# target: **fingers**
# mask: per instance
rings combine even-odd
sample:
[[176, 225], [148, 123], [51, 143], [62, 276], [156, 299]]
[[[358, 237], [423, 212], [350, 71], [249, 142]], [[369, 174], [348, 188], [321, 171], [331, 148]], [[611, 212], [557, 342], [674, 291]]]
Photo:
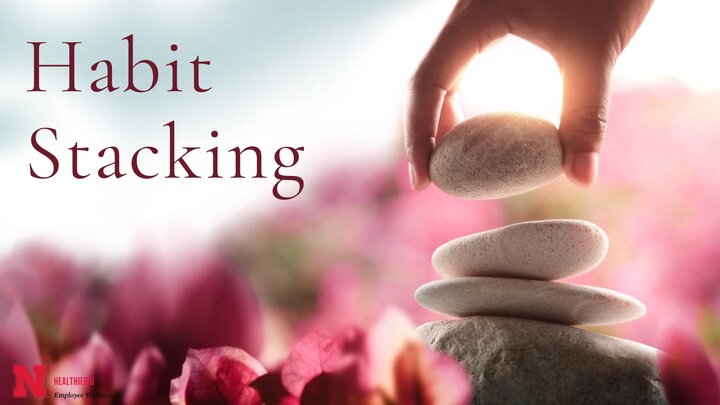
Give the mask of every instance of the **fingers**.
[[[433, 89], [424, 94], [415, 94], [410, 100], [422, 102], [425, 97], [430, 98], [432, 103], [443, 103], [440, 107], [433, 107], [432, 114], [422, 113], [422, 116], [409, 118], [406, 124], [406, 150], [408, 154], [410, 183], [414, 190], [420, 190], [431, 184], [428, 171], [430, 158], [436, 141], [440, 140], [445, 134], [463, 119], [462, 112], [454, 93], [449, 92], [439, 89]], [[414, 126], [422, 128], [435, 127], [435, 136], [411, 138], [407, 135]], [[408, 108], [408, 118], [411, 110], [417, 112], [422, 110]], [[414, 144], [411, 139], [419, 139]]]
[[437, 137], [444, 134], [462, 118], [453, 96], [453, 92], [464, 69], [481, 48], [493, 40], [507, 33], [507, 25], [497, 23], [502, 20], [490, 8], [480, 9], [479, 2], [460, 0], [454, 10], [412, 78], [405, 113], [405, 145], [410, 168], [410, 178], [412, 189], [419, 190], [430, 184], [428, 169], [430, 157]]
[[567, 177], [577, 185], [585, 187], [592, 185], [597, 177], [599, 162], [599, 151], [606, 127], [609, 103], [609, 81], [613, 63], [611, 58], [579, 58], [561, 63], [563, 74], [563, 100], [562, 113], [559, 131], [564, 153], [564, 170]]
[[441, 110], [436, 137], [436, 141], [441, 140], [444, 135], [450, 130], [463, 120], [463, 115], [462, 110], [457, 99], [457, 93], [453, 92], [452, 93], [448, 92], [445, 96]]
[[415, 190], [420, 190], [428, 186], [430, 182], [428, 170], [430, 156], [434, 147], [435, 139], [443, 102], [446, 93], [445, 89], [434, 87], [411, 89], [406, 103], [405, 122], [405, 147], [409, 165], [409, 174], [411, 187]]

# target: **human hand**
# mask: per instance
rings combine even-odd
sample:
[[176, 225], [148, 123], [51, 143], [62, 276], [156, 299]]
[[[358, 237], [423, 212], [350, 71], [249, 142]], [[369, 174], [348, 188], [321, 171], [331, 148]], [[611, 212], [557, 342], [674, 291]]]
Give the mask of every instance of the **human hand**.
[[559, 132], [564, 152], [564, 170], [568, 178], [580, 186], [592, 186], [597, 176], [599, 150], [607, 122], [610, 76], [616, 60], [642, 22], [652, 4], [653, 0], [459, 0], [445, 24], [411, 80], [405, 116], [405, 147], [410, 166], [410, 184], [416, 191], [430, 185], [428, 165], [436, 141], [463, 119], [454, 94], [463, 71], [475, 55], [493, 41], [507, 34], [512, 34], [525, 39], [549, 52], [559, 65], [563, 78], [563, 101]]

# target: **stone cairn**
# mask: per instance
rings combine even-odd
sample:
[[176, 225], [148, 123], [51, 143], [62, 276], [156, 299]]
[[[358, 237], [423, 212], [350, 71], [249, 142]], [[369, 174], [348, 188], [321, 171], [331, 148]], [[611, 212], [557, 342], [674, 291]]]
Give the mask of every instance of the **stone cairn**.
[[[467, 370], [471, 380], [474, 404], [666, 404], [657, 366], [659, 351], [645, 345], [580, 329], [572, 325], [604, 325], [628, 321], [644, 315], [645, 305], [631, 297], [611, 290], [554, 281], [589, 271], [605, 258], [609, 239], [598, 226], [583, 220], [545, 220], [519, 223], [455, 239], [439, 247], [432, 256], [433, 267], [446, 278], [420, 286], [415, 295], [417, 302], [428, 309], [460, 318], [431, 322], [420, 326], [417, 331], [425, 344], [458, 360]], [[430, 176], [437, 186], [451, 195], [473, 199], [499, 198], [522, 193], [538, 187], [561, 175], [563, 157], [557, 129], [545, 120], [516, 114], [498, 113], [474, 117], [458, 125], [439, 142], [430, 162]]]

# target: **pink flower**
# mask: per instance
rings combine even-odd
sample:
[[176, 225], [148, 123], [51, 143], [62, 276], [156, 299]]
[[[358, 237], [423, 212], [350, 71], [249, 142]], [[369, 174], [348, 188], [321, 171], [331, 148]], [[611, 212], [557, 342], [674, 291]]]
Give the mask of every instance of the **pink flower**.
[[261, 328], [258, 304], [250, 285], [238, 270], [220, 257], [206, 254], [182, 258], [166, 264], [147, 257], [140, 260], [119, 280], [110, 294], [109, 315], [103, 334], [118, 350], [129, 366], [144, 346], [152, 344], [161, 351], [169, 373], [174, 376], [179, 373], [187, 349], [195, 347], [231, 346], [244, 347], [249, 353], [258, 354], [261, 341]]
[[314, 314], [300, 321], [294, 325], [294, 336], [303, 336], [315, 331], [328, 334], [335, 334], [352, 324], [362, 325], [366, 323], [366, 311], [362, 311], [363, 289], [365, 281], [359, 271], [351, 265], [339, 263], [341, 264], [330, 265], [321, 276], [318, 285], [318, 295], [316, 299]]
[[240, 349], [222, 348], [189, 351], [181, 376], [172, 381], [172, 402], [178, 405], [188, 405], [196, 403], [290, 405], [303, 404], [371, 405], [392, 403], [405, 404], [440, 404], [455, 405], [467, 403], [470, 397], [470, 389], [467, 376], [459, 364], [444, 356], [428, 351], [411, 337], [408, 321], [396, 312], [386, 315], [368, 334], [356, 328], [349, 328], [333, 337], [315, 333], [307, 335], [294, 346], [287, 358], [276, 370], [268, 372], [253, 358]]
[[370, 350], [376, 386], [384, 387], [384, 391], [398, 404], [439, 405], [456, 405], [469, 403], [471, 394], [469, 379], [465, 370], [456, 361], [445, 355], [426, 349], [416, 339], [410, 322], [400, 311], [388, 310], [370, 332]]
[[[29, 320], [21, 305], [8, 299], [0, 294], [0, 398], [12, 398], [13, 379], [13, 364], [23, 365], [30, 367], [41, 363], [36, 340]], [[23, 403], [19, 399], [17, 403]]]
[[399, 355], [395, 363], [395, 381], [397, 392], [396, 402], [400, 404], [447, 405], [468, 404], [470, 399], [469, 389], [461, 384], [468, 378], [465, 372], [455, 361], [448, 357], [437, 353], [426, 351], [418, 342], [409, 342]]
[[165, 404], [169, 403], [169, 386], [168, 382], [170, 379], [165, 361], [160, 350], [154, 346], [146, 346], [137, 357], [129, 375], [128, 381], [125, 389], [123, 401], [124, 405]]
[[251, 383], [266, 372], [264, 368], [258, 361], [243, 350], [229, 347], [219, 347], [214, 349], [195, 350], [191, 349], [188, 351], [181, 376], [172, 381], [170, 398], [173, 404], [182, 405], [228, 404], [247, 405], [261, 405], [260, 397], [257, 391], [250, 387]]
[[87, 268], [82, 266], [74, 259], [43, 245], [30, 245], [19, 249], [0, 261], [0, 292], [18, 301], [25, 309], [33, 325], [41, 352], [55, 358], [86, 342], [94, 329], [99, 325], [102, 312], [102, 303], [92, 275]]
[[636, 295], [648, 305], [648, 316], [622, 328], [623, 335], [651, 344], [659, 344], [663, 328], [680, 323], [684, 330], [691, 333], [696, 328], [698, 307], [707, 306], [720, 314], [720, 253], [716, 242], [720, 234], [720, 219], [716, 208], [720, 203], [720, 177], [716, 175], [720, 146], [716, 138], [720, 131], [720, 120], [716, 113], [720, 97], [717, 93], [695, 93], [675, 85], [639, 88], [613, 94], [608, 135], [603, 147], [599, 186], [607, 190], [605, 194], [615, 191], [622, 200], [615, 199], [612, 222], [616, 227], [608, 229], [611, 240], [611, 254], [623, 255], [626, 262], [611, 266], [599, 280], [606, 280], [606, 286]]
[[[146, 257], [141, 260], [117, 281], [99, 280], [75, 261], [46, 248], [34, 246], [14, 253], [0, 263], [0, 355], [3, 381], [11, 381], [12, 362], [47, 365], [53, 374], [94, 376], [97, 382], [92, 388], [101, 393], [123, 393], [125, 405], [168, 402], [170, 375], [178, 375], [187, 348], [221, 345], [235, 345], [244, 347], [252, 353], [258, 353], [261, 336], [258, 305], [251, 287], [237, 270], [217, 255], [203, 254], [168, 264]], [[99, 336], [101, 315], [107, 312], [107, 320]]]
[[[83, 386], [83, 392], [93, 392], [103, 394], [117, 394], [124, 385], [126, 376], [121, 363], [112, 347], [99, 335], [95, 334], [90, 339], [87, 344], [63, 358], [53, 366], [49, 373], [49, 381], [54, 377], [73, 376], [93, 377], [94, 381], [90, 388]], [[56, 399], [56, 403], [61, 404], [81, 404], [110, 404], [110, 398], [90, 398], [79, 399]]]
[[331, 403], [342, 403], [340, 398], [354, 399], [358, 401], [369, 394], [371, 390], [369, 378], [369, 361], [364, 333], [354, 328], [348, 328], [339, 336], [331, 338], [321, 334], [311, 334], [305, 337], [296, 344], [282, 367], [280, 375], [283, 385], [290, 394], [300, 399], [302, 404], [307, 402], [307, 398], [325, 398]]
[[667, 399], [671, 405], [715, 405], [720, 403], [720, 381], [703, 348], [696, 339], [683, 334], [673, 333], [666, 338], [664, 348], [668, 355], [661, 357], [660, 371]]

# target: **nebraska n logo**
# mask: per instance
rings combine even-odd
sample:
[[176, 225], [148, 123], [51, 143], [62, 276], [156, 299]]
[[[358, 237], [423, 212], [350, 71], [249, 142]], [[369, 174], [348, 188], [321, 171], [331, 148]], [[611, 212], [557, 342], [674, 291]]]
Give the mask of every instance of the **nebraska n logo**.
[[47, 366], [43, 365], [32, 365], [32, 374], [26, 365], [13, 365], [13, 372], [15, 379], [15, 385], [13, 389], [13, 398], [28, 398], [28, 388], [34, 397], [44, 397], [47, 395], [47, 391], [45, 383], [45, 377], [47, 369]]

